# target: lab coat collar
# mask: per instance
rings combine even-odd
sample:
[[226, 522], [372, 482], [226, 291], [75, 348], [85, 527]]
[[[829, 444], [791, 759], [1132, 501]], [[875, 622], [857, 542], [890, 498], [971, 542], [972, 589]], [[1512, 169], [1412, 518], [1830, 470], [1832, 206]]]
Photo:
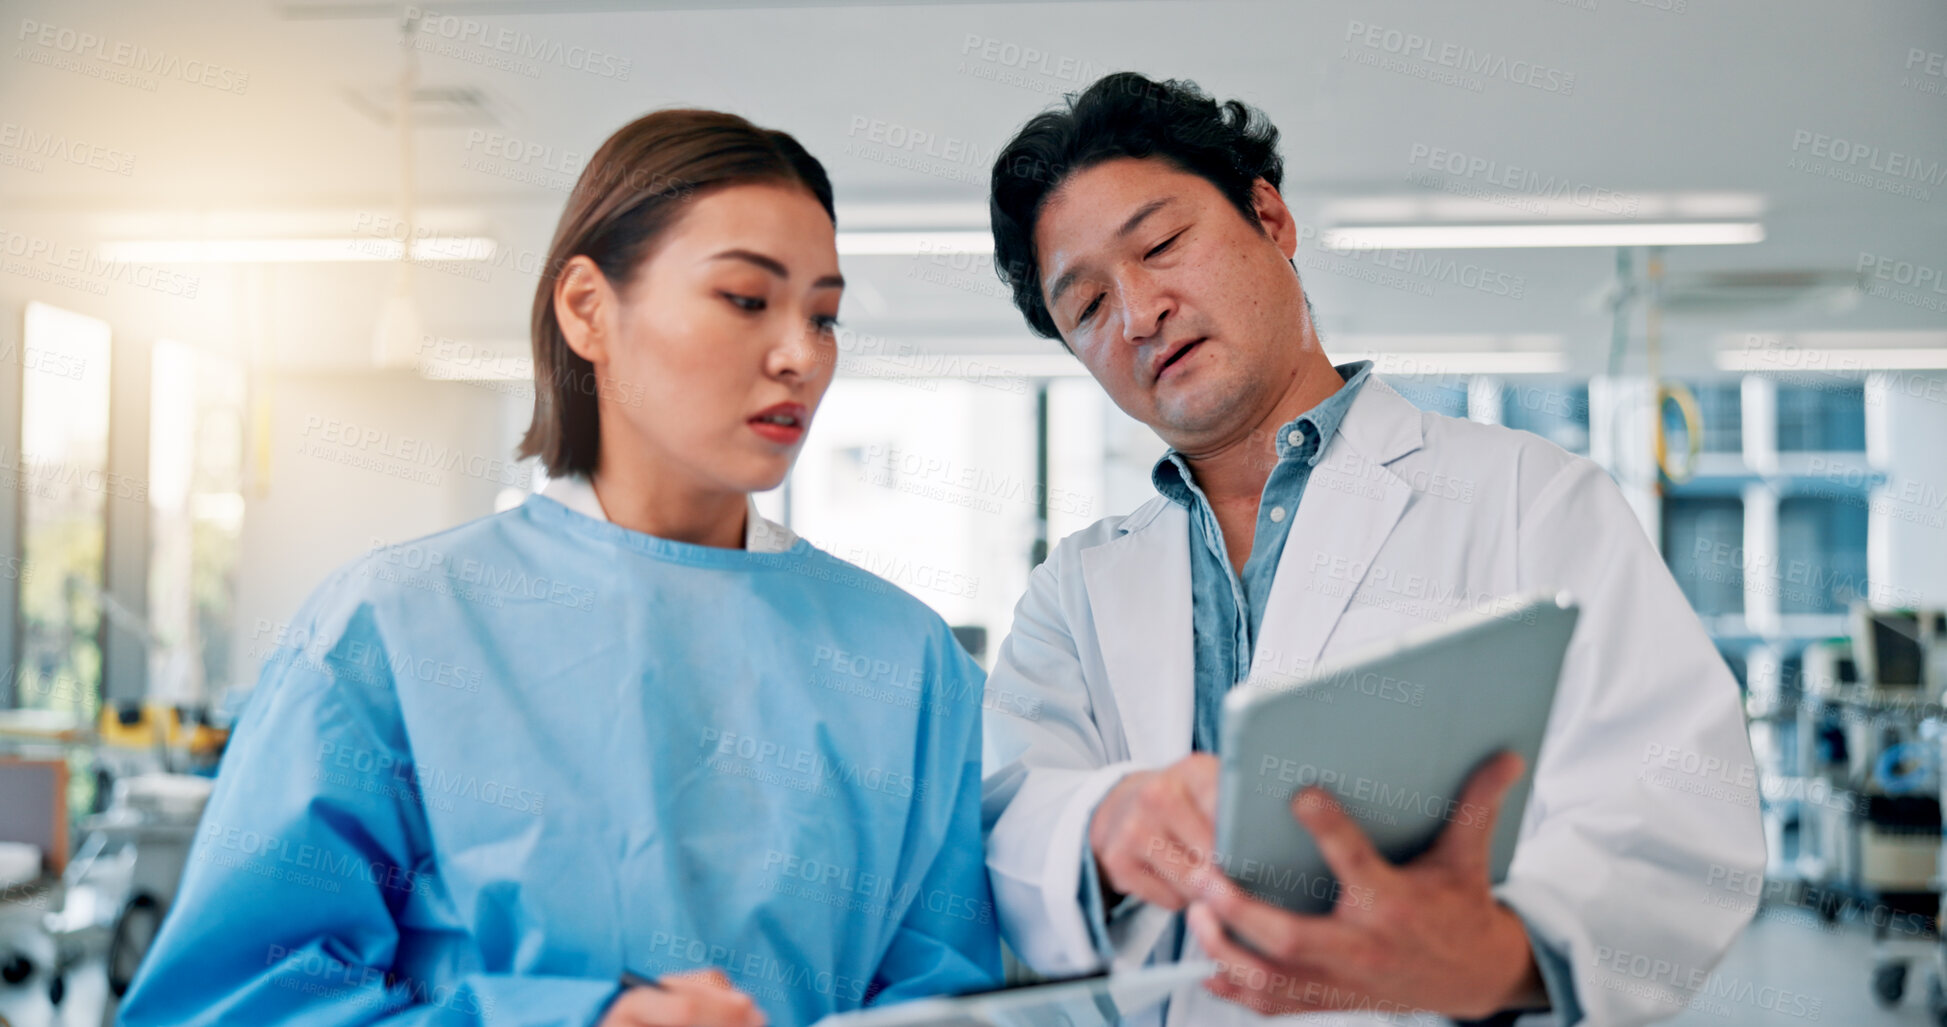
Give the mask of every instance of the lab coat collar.
[[[548, 479], [540, 494], [590, 518], [605, 522], [609, 521], [589, 478], [581, 474]], [[766, 519], [758, 511], [753, 498], [747, 497], [747, 511], [744, 549], [754, 553], [781, 553], [790, 549], [798, 538], [791, 530]]]
[[[1365, 384], [1322, 454], [1296, 512], [1269, 597], [1253, 663], [1253, 677], [1308, 673], [1348, 604], [1361, 577], [1411, 499], [1411, 486], [1385, 466], [1420, 448], [1424, 440], [1420, 411], [1375, 376]], [[1187, 511], [1159, 494], [1123, 520], [1119, 537], [1079, 553], [1096, 632], [1129, 747], [1128, 758], [1142, 765], [1163, 765], [1187, 750], [1193, 714], [1193, 688], [1159, 687], [1159, 683], [1192, 681], [1195, 671]]]
[[[1378, 466], [1384, 466], [1421, 448], [1424, 438], [1420, 411], [1376, 374], [1371, 375], [1318, 457], [1317, 464], [1324, 464], [1336, 460], [1343, 466], [1362, 460]], [[1159, 494], [1123, 518], [1118, 531], [1123, 535], [1141, 532], [1159, 524], [1157, 520], [1176, 504]]]
[[1314, 470], [1296, 510], [1266, 603], [1249, 673], [1254, 681], [1271, 681], [1312, 674], [1318, 657], [1411, 498], [1414, 489], [1388, 466], [1424, 445], [1422, 412], [1377, 377], [1368, 381]]
[[[1424, 442], [1422, 412], [1376, 375], [1371, 376], [1341, 423], [1337, 434], [1353, 451], [1380, 465], [1388, 464], [1421, 448]], [[1324, 463], [1334, 456], [1329, 443], [1319, 462]]]
[[1186, 750], [1193, 709], [1194, 656], [1188, 512], [1160, 495], [1123, 522], [1127, 533], [1079, 553], [1093, 623], [1128, 745], [1128, 758], [1141, 765], [1160, 766]]

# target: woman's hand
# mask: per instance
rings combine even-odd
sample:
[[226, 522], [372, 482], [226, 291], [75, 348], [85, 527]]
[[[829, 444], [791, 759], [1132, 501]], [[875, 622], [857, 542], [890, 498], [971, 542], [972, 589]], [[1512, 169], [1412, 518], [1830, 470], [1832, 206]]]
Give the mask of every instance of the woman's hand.
[[766, 1027], [767, 1019], [748, 995], [735, 989], [721, 970], [713, 969], [669, 976], [660, 979], [660, 987], [635, 987], [622, 992], [609, 1007], [597, 1027]]

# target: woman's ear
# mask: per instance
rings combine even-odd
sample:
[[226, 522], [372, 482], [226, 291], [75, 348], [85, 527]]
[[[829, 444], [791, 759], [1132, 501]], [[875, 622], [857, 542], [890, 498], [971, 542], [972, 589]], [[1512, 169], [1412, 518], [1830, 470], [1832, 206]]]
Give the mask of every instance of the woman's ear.
[[565, 264], [556, 279], [553, 295], [554, 313], [567, 344], [574, 353], [594, 365], [606, 363], [606, 344], [611, 333], [618, 300], [606, 277], [589, 257], [578, 254]]

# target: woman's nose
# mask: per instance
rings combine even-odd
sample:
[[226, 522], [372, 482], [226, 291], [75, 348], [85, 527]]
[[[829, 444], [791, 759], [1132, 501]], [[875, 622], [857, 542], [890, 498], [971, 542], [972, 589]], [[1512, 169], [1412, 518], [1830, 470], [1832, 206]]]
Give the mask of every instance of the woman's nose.
[[807, 325], [787, 330], [768, 353], [768, 369], [773, 377], [793, 377], [805, 380], [815, 380], [822, 374], [829, 374], [836, 359], [837, 349], [832, 336]]

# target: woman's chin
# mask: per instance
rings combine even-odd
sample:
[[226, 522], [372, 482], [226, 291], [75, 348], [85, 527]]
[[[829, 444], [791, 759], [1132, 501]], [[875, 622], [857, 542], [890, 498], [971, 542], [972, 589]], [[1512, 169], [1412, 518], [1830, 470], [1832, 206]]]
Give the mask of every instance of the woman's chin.
[[780, 486], [788, 476], [795, 462], [795, 452], [790, 457], [779, 460], [769, 460], [758, 462], [759, 466], [751, 466], [746, 469], [746, 473], [724, 476], [726, 484], [738, 491], [749, 493], [768, 492]]

